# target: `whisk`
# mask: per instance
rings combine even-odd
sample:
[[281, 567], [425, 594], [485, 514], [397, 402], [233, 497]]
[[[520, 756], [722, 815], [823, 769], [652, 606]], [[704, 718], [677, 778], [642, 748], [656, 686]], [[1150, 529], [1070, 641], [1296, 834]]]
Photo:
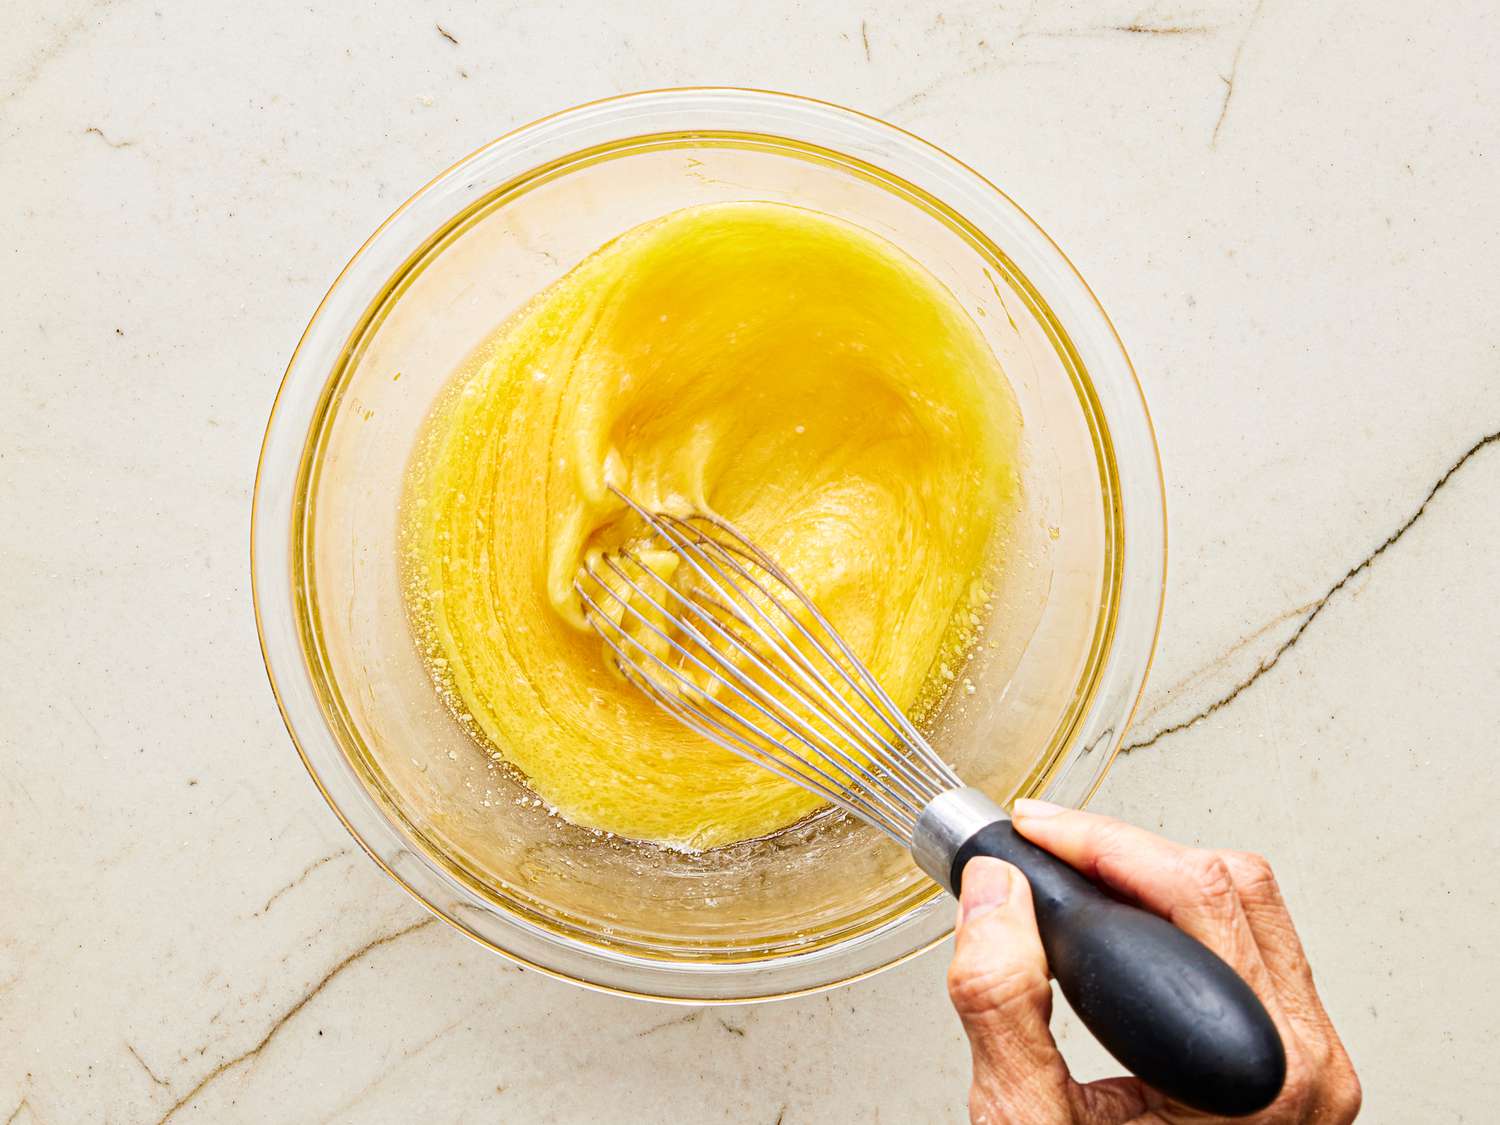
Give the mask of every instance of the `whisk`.
[[1123, 1066], [1167, 1095], [1200, 1110], [1223, 1114], [1251, 1113], [1274, 1101], [1284, 1081], [1285, 1053], [1274, 1024], [1255, 994], [1219, 956], [1160, 917], [1114, 899], [1072, 868], [1016, 834], [1003, 809], [944, 762], [815, 605], [768, 554], [718, 517], [650, 512], [617, 489], [619, 498], [644, 522], [645, 538], [586, 561], [575, 584], [585, 617], [607, 646], [622, 675], [678, 721], [716, 744], [815, 792], [905, 846], [923, 872], [952, 893], [960, 887], [964, 866], [975, 856], [994, 856], [1016, 865], [1031, 883], [1038, 925], [1051, 971], [1082, 1021]]

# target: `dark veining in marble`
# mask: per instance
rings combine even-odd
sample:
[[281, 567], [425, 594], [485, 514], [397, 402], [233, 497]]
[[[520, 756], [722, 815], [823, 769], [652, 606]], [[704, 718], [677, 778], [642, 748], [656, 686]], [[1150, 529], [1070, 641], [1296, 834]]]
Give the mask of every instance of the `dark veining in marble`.
[[[97, 126], [89, 126], [83, 131], [87, 135], [94, 135], [98, 137], [107, 145], [113, 148], [120, 149], [131, 147], [136, 143], [132, 140], [114, 141]], [[117, 328], [117, 334], [124, 335]]]
[[637, 1033], [636, 1037], [641, 1038], [649, 1036], [671, 1027], [696, 1022], [704, 1013], [700, 1010], [652, 1026]]
[[1192, 726], [1227, 706], [1277, 664], [1288, 651], [1295, 646], [1307, 629], [1339, 591], [1405, 535], [1424, 513], [1432, 499], [1471, 458], [1488, 446], [1500, 440], [1500, 431], [1495, 431], [1481, 438], [1468, 448], [1436, 481], [1413, 513], [1377, 547], [1350, 569], [1307, 607], [1307, 615], [1288, 639], [1284, 642], [1249, 675], [1224, 694], [1190, 717], [1161, 729], [1148, 737], [1122, 747], [1124, 752], [1147, 748], [1168, 736]]
[[1212, 34], [1218, 29], [1204, 25], [1191, 25], [1151, 24], [1135, 22], [1123, 25], [1116, 24], [1020, 32], [1017, 38], [1062, 39], [1099, 37], [1117, 34], [1163, 36], [1199, 36]]
[[1201, 35], [1213, 33], [1214, 29], [1206, 26], [1152, 25], [1137, 23], [1133, 23], [1125, 25], [1113, 25], [1106, 30], [1137, 34], [1172, 36], [1179, 35]]
[[158, 1121], [157, 1125], [162, 1125], [220, 1076], [247, 1061], [255, 1058], [274, 1038], [280, 1030], [332, 981], [349, 967], [373, 951], [434, 924], [437, 919], [428, 917], [393, 933], [374, 939], [343, 958], [280, 1016], [275, 1020], [267, 1032], [253, 1047], [234, 1057], [218, 1064], [172, 1105]]
[[[1158, 24], [1135, 21], [1131, 23], [1054, 29], [1032, 29], [1036, 9], [1034, 3], [1016, 26], [1011, 38], [1012, 44], [1027, 39], [1062, 39], [1122, 35], [1161, 36], [1201, 36], [1214, 34], [1218, 29], [1209, 25]], [[906, 97], [879, 111], [879, 116], [887, 117], [925, 101], [931, 94], [954, 82], [1028, 63], [1012, 54], [1004, 57], [987, 57], [966, 67], [941, 74]], [[866, 23], [862, 21], [861, 30], [867, 60], [871, 58]], [[988, 43], [980, 38], [977, 45], [985, 49]], [[940, 14], [937, 24], [941, 26], [944, 22]], [[1235, 60], [1237, 66], [1238, 49]]]
[[1317, 604], [1315, 599], [1285, 610], [1237, 640], [1227, 649], [1162, 691], [1162, 700], [1135, 718], [1136, 724], [1143, 724], [1167, 708], [1175, 697], [1185, 690], [1210, 677], [1228, 665], [1235, 655], [1252, 645], [1273, 630], [1289, 621], [1300, 618], [1311, 610]]
[[437, 32], [452, 44], [456, 46], [460, 43], [453, 34], [452, 34], [439, 23], [435, 24]]
[[160, 1087], [170, 1090], [170, 1086], [168, 1082], [157, 1075], [132, 1045], [127, 1040], [124, 1044], [129, 1053], [146, 1073], [153, 1083]]
[[279, 898], [302, 883], [306, 878], [319, 868], [326, 864], [349, 854], [349, 848], [344, 848], [312, 862], [296, 877], [271, 895], [263, 906], [254, 916], [258, 917], [266, 913]]
[[1216, 147], [1216, 142], [1228, 111], [1234, 91], [1240, 59], [1250, 35], [1263, 9], [1265, 0], [1258, 0], [1236, 47], [1232, 60], [1229, 75], [1220, 77], [1225, 85], [1223, 101], [1211, 135], [1210, 148]]

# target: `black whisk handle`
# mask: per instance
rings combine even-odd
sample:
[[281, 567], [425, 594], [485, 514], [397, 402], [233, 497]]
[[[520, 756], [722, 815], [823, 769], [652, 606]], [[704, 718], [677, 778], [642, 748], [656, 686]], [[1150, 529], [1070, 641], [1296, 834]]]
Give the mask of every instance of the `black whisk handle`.
[[1202, 1111], [1228, 1116], [1251, 1114], [1271, 1104], [1282, 1089], [1286, 1067], [1284, 1049], [1274, 1023], [1256, 995], [1234, 970], [1206, 946], [1157, 915], [1114, 899], [1062, 861], [1021, 837], [1007, 819], [982, 828], [959, 847], [951, 866], [952, 886], [960, 887], [963, 868], [975, 856], [990, 856], [1010, 862], [1023, 872], [1031, 886], [1040, 933], [1051, 971], [1080, 1019], [1115, 1058], [1141, 1079], [1179, 1102]]
[[[1052, 974], [1077, 1014], [1104, 1047], [1131, 1072], [1166, 1095], [1197, 1110], [1228, 1116], [1252, 1114], [1273, 1102], [1282, 1088], [1287, 1067], [1283, 1045], [1272, 1019], [1257, 996], [1228, 964], [1197, 940], [1156, 915], [1113, 898], [1068, 865], [1019, 835], [1003, 815], [975, 829], [972, 814], [961, 828], [961, 843], [948, 834], [949, 869], [937, 877], [952, 889], [961, 887], [963, 868], [976, 856], [998, 857], [1022, 870], [1031, 887], [1040, 934]], [[932, 839], [926, 841], [928, 855], [922, 855], [923, 831], [912, 850], [929, 874], [935, 865]], [[978, 799], [969, 801], [971, 814], [982, 806]]]

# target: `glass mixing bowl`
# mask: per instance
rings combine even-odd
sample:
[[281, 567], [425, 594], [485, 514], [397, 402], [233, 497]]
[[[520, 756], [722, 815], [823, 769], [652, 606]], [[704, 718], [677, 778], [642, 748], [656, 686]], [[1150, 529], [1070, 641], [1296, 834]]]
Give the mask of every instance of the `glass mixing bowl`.
[[670, 1001], [740, 1001], [795, 994], [857, 979], [927, 949], [949, 933], [953, 909], [899, 847], [844, 815], [822, 815], [768, 838], [696, 855], [599, 836], [553, 816], [470, 739], [438, 699], [407, 628], [398, 565], [398, 498], [418, 430], [445, 381], [508, 315], [600, 246], [635, 225], [690, 204], [747, 199], [789, 202], [844, 218], [892, 240], [942, 281], [985, 333], [1008, 375], [1025, 423], [1024, 511], [968, 682], [930, 724], [935, 746], [998, 801], [1029, 794], [1077, 805], [1092, 795], [1114, 755], [1143, 685], [1159, 624], [1165, 563], [1162, 481], [1150, 419], [1126, 353], [1099, 303], [1056, 246], [1018, 206], [971, 169], [911, 134], [853, 111], [784, 94], [695, 88], [636, 94], [575, 108], [510, 133], [440, 175], [400, 208], [353, 257], [314, 315], [286, 373], [265, 434], [253, 505], [252, 566], [257, 619], [267, 670], [290, 733], [321, 792], [370, 856], [432, 911], [474, 939], [528, 966], [589, 986]]

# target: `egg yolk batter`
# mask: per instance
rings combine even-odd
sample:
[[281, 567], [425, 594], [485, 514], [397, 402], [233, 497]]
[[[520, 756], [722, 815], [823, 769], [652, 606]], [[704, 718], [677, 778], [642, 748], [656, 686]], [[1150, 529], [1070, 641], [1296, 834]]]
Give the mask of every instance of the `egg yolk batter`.
[[763, 547], [806, 591], [901, 706], [919, 717], [939, 702], [962, 668], [1019, 497], [1019, 415], [998, 362], [975, 324], [934, 277], [884, 239], [837, 219], [779, 203], [734, 203], [693, 207], [640, 226], [595, 252], [506, 323], [440, 396], [410, 470], [403, 519], [407, 599], [418, 640], [447, 702], [476, 738], [517, 767], [535, 792], [576, 825], [676, 847], [704, 849], [771, 833], [819, 809], [821, 799], [682, 728], [621, 677], [583, 617], [574, 583], [583, 560], [628, 524], [629, 511], [608, 486], [616, 486], [649, 510], [718, 515]]

